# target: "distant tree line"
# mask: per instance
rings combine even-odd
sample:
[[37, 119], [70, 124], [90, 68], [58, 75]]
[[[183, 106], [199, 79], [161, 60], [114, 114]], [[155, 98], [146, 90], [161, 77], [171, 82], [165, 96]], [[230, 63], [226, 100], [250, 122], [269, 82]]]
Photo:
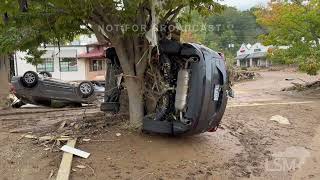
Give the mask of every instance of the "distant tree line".
[[186, 28], [187, 31], [183, 32], [182, 39], [187, 42], [193, 41], [194, 42], [200, 42], [209, 47], [215, 50], [224, 52], [228, 56], [235, 57], [236, 52], [240, 47], [242, 43], [250, 43], [252, 44], [258, 42], [258, 36], [267, 32], [268, 31], [256, 22], [255, 10], [256, 12], [257, 8], [253, 8], [246, 11], [240, 11], [232, 7], [227, 7], [223, 13], [219, 14], [212, 15], [206, 18], [202, 18], [197, 12], [191, 12], [191, 21], [187, 23], [181, 23], [184, 25], [189, 25], [203, 28], [195, 28], [190, 31]]

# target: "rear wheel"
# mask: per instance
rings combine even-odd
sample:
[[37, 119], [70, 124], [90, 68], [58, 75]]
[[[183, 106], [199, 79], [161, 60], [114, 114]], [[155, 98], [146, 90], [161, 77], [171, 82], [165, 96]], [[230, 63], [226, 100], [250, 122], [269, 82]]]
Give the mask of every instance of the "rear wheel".
[[36, 86], [36, 83], [37, 85], [39, 79], [38, 74], [32, 71], [28, 71], [22, 76], [21, 81], [24, 87], [31, 88], [35, 86]]
[[80, 97], [87, 98], [92, 95], [94, 91], [94, 87], [92, 83], [90, 82], [85, 81], [85, 82], [80, 83], [78, 87], [79, 94], [82, 96]]

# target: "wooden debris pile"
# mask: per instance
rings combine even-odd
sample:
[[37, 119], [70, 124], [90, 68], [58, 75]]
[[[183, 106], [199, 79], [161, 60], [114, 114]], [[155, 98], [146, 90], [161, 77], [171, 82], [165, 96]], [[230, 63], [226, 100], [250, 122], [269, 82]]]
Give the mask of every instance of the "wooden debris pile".
[[303, 84], [299, 83], [292, 82], [293, 86], [291, 87], [282, 89], [282, 91], [303, 91], [311, 89], [316, 89], [314, 90], [319, 89], [320, 91], [320, 80], [316, 80], [318, 81], [311, 82], [307, 82]]
[[[79, 149], [75, 148], [77, 142], [113, 142], [118, 139], [114, 139], [105, 140], [107, 139], [98, 140], [87, 138], [93, 133], [98, 132], [100, 127], [106, 130], [106, 126], [111, 126], [117, 124], [117, 119], [127, 118], [127, 115], [121, 115], [115, 116], [109, 115], [109, 121], [111, 122], [106, 122], [104, 118], [93, 118], [96, 120], [87, 117], [83, 119], [83, 121], [69, 123], [65, 121], [62, 122], [55, 135], [38, 136], [30, 134], [26, 134], [21, 137], [21, 139], [26, 138], [31, 139], [36, 143], [46, 147], [42, 150], [46, 151], [57, 152], [62, 151], [64, 152], [62, 158], [59, 169], [55, 174], [54, 170], [51, 171], [48, 179], [64, 180], [68, 180], [70, 177], [71, 171], [77, 171], [76, 169], [72, 169], [73, 166], [79, 169], [90, 168], [92, 172], [92, 176], [95, 176], [95, 172], [93, 168], [89, 165], [83, 162], [77, 161], [78, 166], [73, 165], [73, 156], [75, 155], [85, 159], [90, 157], [90, 153]], [[73, 135], [60, 135], [68, 132], [73, 129]], [[116, 137], [122, 136], [120, 133], [116, 133]], [[69, 131], [64, 131], [66, 129]], [[59, 132], [61, 133], [59, 136]]]
[[86, 116], [81, 120], [66, 123], [62, 122], [60, 127], [58, 129], [54, 134], [63, 135], [69, 135], [77, 137], [81, 137], [86, 136], [107, 132], [109, 127], [111, 127], [119, 125], [124, 122], [126, 122], [129, 118], [128, 114], [124, 113], [126, 114], [104, 114], [99, 116], [95, 115]]
[[247, 80], [253, 80], [261, 76], [260, 75], [260, 74], [256, 72], [252, 71], [250, 71], [234, 69], [232, 72], [230, 72], [231, 81], [237, 82]]

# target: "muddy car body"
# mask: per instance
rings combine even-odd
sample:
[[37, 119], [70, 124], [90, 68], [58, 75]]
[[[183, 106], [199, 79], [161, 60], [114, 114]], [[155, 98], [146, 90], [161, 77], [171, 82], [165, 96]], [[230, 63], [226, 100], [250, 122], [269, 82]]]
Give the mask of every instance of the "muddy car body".
[[50, 106], [52, 101], [56, 101], [67, 104], [71, 104], [92, 103], [96, 98], [96, 94], [94, 86], [91, 82], [86, 81], [79, 83], [75, 83], [67, 82], [46, 76], [42, 76], [32, 71], [28, 71], [22, 76], [17, 76], [13, 77], [11, 81], [12, 91], [18, 99], [19, 99], [24, 103], [28, 103], [37, 105], [41, 105]]

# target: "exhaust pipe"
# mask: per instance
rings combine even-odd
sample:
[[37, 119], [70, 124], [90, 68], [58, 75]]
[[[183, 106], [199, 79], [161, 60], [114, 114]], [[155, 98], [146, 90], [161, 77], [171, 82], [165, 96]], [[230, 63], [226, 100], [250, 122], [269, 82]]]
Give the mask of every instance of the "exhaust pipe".
[[190, 75], [188, 70], [187, 69], [183, 69], [178, 72], [177, 85], [176, 91], [175, 106], [176, 110], [183, 111], [185, 110], [187, 102], [187, 96], [189, 85]]

